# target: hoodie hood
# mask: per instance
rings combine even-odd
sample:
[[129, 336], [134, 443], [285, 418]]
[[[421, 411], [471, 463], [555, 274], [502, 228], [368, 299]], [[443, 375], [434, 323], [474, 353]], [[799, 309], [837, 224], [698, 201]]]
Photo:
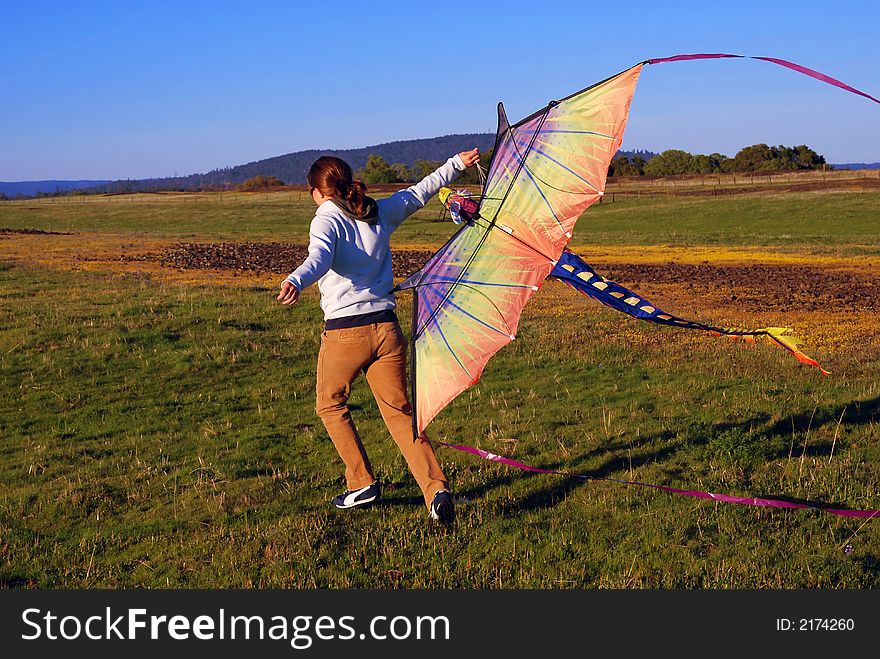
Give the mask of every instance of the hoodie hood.
[[356, 213], [347, 200], [331, 197], [330, 201], [349, 218], [369, 224], [374, 224], [378, 218], [378, 207], [374, 199], [370, 197], [364, 197], [363, 211], [360, 215]]

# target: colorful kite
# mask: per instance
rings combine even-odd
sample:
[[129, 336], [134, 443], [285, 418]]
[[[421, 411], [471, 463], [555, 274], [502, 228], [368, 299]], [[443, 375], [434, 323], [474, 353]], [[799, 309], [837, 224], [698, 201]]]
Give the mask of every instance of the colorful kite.
[[[579, 215], [603, 196], [609, 164], [621, 145], [629, 108], [643, 65], [685, 60], [745, 57], [731, 54], [693, 54], [647, 60], [603, 81], [548, 105], [511, 126], [500, 102], [498, 106], [498, 126], [492, 162], [478, 202], [460, 197], [449, 202], [450, 191], [444, 192], [443, 203], [455, 204], [452, 217], [466, 222], [423, 268], [394, 289], [414, 289], [414, 305], [411, 348], [411, 396], [414, 403], [414, 432], [419, 435], [438, 412], [465, 389], [477, 381], [491, 356], [515, 337], [521, 310], [551, 272], [574, 286], [576, 282], [558, 265]], [[819, 365], [798, 351], [795, 343], [778, 328], [750, 331], [726, 330], [669, 316], [670, 324], [746, 338], [763, 334], [809, 365]], [[876, 98], [821, 73], [779, 58], [753, 57], [785, 67], [880, 103]], [[652, 314], [652, 322], [664, 322], [663, 313]], [[619, 293], [631, 293], [618, 285]]]
[[[420, 435], [431, 420], [461, 392], [478, 381], [490, 357], [515, 338], [522, 308], [550, 274], [605, 303], [650, 321], [750, 339], [763, 334], [804, 362], [818, 367], [779, 327], [760, 330], [727, 330], [686, 320], [664, 313], [621, 286], [607, 282], [608, 296], [594, 295], [602, 287], [580, 287], [587, 275], [598, 277], [587, 264], [565, 250], [578, 217], [604, 194], [608, 166], [621, 145], [632, 98], [643, 66], [671, 61], [743, 57], [729, 54], [697, 54], [647, 60], [612, 77], [562, 99], [549, 102], [545, 107], [511, 126], [500, 102], [498, 106], [498, 125], [492, 161], [481, 193], [476, 200], [444, 190], [441, 197], [461, 226], [423, 268], [394, 288], [414, 290], [410, 370], [414, 436]], [[801, 73], [880, 103], [876, 98], [811, 69], [777, 58], [755, 57]], [[476, 448], [448, 445], [454, 448], [480, 454]], [[637, 299], [637, 305], [628, 304], [627, 298]], [[489, 459], [507, 460], [488, 453]]]
[[494, 153], [478, 209], [423, 268], [396, 288], [415, 290], [411, 346], [411, 395], [414, 405], [414, 433], [419, 435], [434, 416], [456, 396], [479, 379], [490, 356], [515, 338], [520, 312], [557, 263], [579, 216], [603, 195], [609, 163], [620, 147], [632, 97], [642, 63], [612, 78], [559, 101], [552, 101], [542, 110], [511, 126], [500, 103]]

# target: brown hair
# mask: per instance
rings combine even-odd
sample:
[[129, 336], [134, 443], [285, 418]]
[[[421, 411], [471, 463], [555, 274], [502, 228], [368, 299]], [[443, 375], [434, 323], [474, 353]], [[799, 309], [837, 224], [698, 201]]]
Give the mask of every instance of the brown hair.
[[347, 201], [354, 212], [359, 215], [363, 213], [366, 195], [366, 187], [362, 181], [352, 178], [352, 171], [350, 166], [342, 159], [332, 156], [320, 156], [311, 166], [307, 175], [307, 181], [310, 189], [317, 189], [326, 196], [339, 198]]

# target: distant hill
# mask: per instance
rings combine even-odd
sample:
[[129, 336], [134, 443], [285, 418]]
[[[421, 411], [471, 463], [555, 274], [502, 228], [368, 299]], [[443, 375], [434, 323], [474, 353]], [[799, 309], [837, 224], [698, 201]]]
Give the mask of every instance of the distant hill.
[[[495, 137], [493, 133], [447, 135], [439, 137], [392, 142], [355, 149], [333, 149], [300, 151], [237, 166], [188, 176], [110, 182], [91, 188], [89, 192], [113, 192], [208, 189], [237, 185], [257, 175], [274, 176], [288, 184], [305, 184], [308, 169], [317, 157], [324, 155], [334, 155], [347, 161], [354, 170], [362, 168], [370, 155], [379, 155], [389, 163], [401, 163], [412, 167], [416, 160], [444, 160], [453, 154], [476, 147], [485, 152], [493, 148]], [[647, 161], [656, 154], [648, 151], [621, 151], [628, 156], [639, 155]]]
[[61, 191], [91, 187], [111, 183], [107, 180], [43, 180], [39, 181], [0, 182], [0, 193], [4, 194], [9, 197], [22, 196], [33, 196], [40, 192], [45, 193], [53, 193], [60, 190]]
[[379, 155], [389, 163], [403, 163], [410, 167], [418, 160], [445, 160], [453, 154], [476, 147], [483, 151], [491, 149], [494, 144], [494, 133], [448, 135], [432, 138], [392, 142], [355, 149], [315, 149], [291, 153], [241, 165], [188, 176], [152, 179], [116, 181], [94, 187], [90, 192], [116, 192], [191, 189], [208, 189], [239, 184], [257, 175], [274, 176], [288, 184], [305, 184], [308, 169], [317, 157], [324, 155], [334, 155], [347, 161], [354, 170], [362, 168], [370, 155]]
[[[238, 185], [257, 175], [274, 176], [288, 184], [303, 184], [309, 167], [320, 155], [333, 155], [344, 159], [356, 170], [362, 168], [370, 155], [379, 155], [389, 163], [402, 163], [411, 167], [418, 160], [444, 160], [453, 154], [476, 147], [485, 152], [494, 147], [494, 133], [448, 135], [432, 138], [392, 142], [355, 149], [333, 149], [300, 151], [237, 166], [184, 176], [135, 180], [99, 181], [31, 181], [12, 183], [0, 183], [0, 191], [11, 197], [18, 195], [32, 196], [40, 192], [51, 193], [60, 190], [82, 189], [91, 193], [144, 192], [166, 190], [208, 190]], [[618, 152], [631, 158], [637, 155], [647, 161], [657, 154], [648, 151], [639, 150]], [[12, 186], [7, 189], [1, 186]]]
[[874, 163], [854, 163], [834, 164], [831, 166], [835, 169], [845, 169], [853, 170], [870, 169], [868, 170], [880, 169], [880, 162], [876, 162]]

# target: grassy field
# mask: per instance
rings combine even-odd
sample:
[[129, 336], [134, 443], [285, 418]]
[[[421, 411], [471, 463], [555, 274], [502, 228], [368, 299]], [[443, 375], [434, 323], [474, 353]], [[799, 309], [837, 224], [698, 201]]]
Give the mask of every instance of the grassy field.
[[[593, 206], [577, 225], [572, 246], [640, 245], [773, 247], [778, 250], [822, 254], [828, 253], [880, 255], [880, 191], [853, 192], [833, 191], [821, 193], [754, 194], [723, 197], [670, 197], [635, 199]], [[252, 194], [209, 193], [174, 195], [143, 195], [77, 199], [67, 204], [64, 198], [0, 203], [0, 228], [37, 228], [56, 231], [109, 232], [186, 240], [270, 240], [284, 242], [307, 242], [308, 225], [315, 205], [302, 193]], [[442, 209], [436, 198], [427, 207], [406, 221], [394, 236], [398, 245], [440, 245], [450, 236], [450, 223], [438, 221]]]
[[[320, 318], [315, 290], [292, 309], [274, 302], [279, 276], [264, 273], [235, 277], [214, 270], [196, 275], [113, 262], [114, 250], [148, 251], [176, 241], [304, 241], [312, 207], [291, 195], [205, 195], [174, 199], [137, 197], [75, 203], [0, 204], [0, 227], [74, 232], [73, 236], [0, 235], [0, 583], [10, 587], [447, 587], [871, 588], [880, 586], [880, 520], [845, 519], [813, 511], [783, 511], [713, 503], [615, 484], [524, 473], [440, 448], [440, 458], [455, 490], [459, 520], [451, 530], [430, 525], [418, 492], [362, 381], [351, 399], [354, 414], [387, 495], [381, 506], [341, 514], [328, 503], [342, 488], [341, 465], [312, 407]], [[829, 379], [765, 345], [749, 346], [632, 322], [550, 281], [526, 308], [518, 338], [491, 361], [480, 383], [460, 396], [429, 428], [433, 438], [476, 445], [544, 468], [744, 495], [783, 497], [854, 508], [880, 508], [880, 328], [872, 311], [843, 309], [777, 314], [734, 302], [723, 288], [713, 297], [697, 294], [683, 283], [659, 289], [658, 303], [728, 326], [792, 325], [812, 342], [807, 350], [833, 372]], [[579, 223], [573, 246], [601, 261], [667, 260], [792, 263], [876, 273], [880, 264], [880, 192], [835, 192], [628, 200], [592, 208]], [[406, 222], [396, 236], [396, 246], [437, 246], [452, 231], [433, 204]], [[410, 299], [401, 296], [400, 314], [406, 327]], [[107, 256], [86, 267], [75, 255]]]

